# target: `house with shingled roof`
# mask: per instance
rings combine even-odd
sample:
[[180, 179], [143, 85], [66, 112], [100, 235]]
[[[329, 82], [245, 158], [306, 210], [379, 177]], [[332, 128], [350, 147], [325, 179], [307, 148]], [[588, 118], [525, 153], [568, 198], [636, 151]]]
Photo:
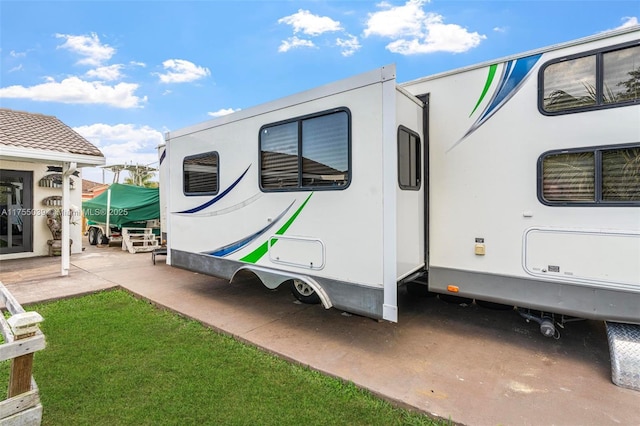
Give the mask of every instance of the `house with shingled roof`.
[[[81, 215], [82, 191], [81, 168], [105, 165], [105, 158], [99, 149], [57, 118], [53, 116], [0, 108], [0, 260], [5, 259], [49, 255], [51, 251], [52, 232], [47, 223], [47, 213], [51, 211], [69, 212], [61, 215], [62, 231], [62, 275], [66, 275], [70, 253], [80, 253], [82, 249]], [[70, 249], [64, 250], [66, 240]]]
[[110, 185], [108, 184], [91, 181], [92, 180], [82, 179], [82, 201], [88, 200], [93, 198], [99, 195], [108, 189]]

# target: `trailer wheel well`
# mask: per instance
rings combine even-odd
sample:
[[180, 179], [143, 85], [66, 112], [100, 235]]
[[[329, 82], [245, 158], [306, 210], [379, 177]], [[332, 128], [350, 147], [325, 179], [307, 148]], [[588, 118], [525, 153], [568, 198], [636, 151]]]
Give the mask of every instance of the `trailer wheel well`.
[[314, 279], [308, 276], [270, 270], [259, 266], [251, 265], [246, 265], [237, 269], [233, 274], [230, 280], [232, 283], [240, 273], [244, 271], [251, 272], [269, 289], [274, 289], [286, 282], [293, 280], [297, 280], [301, 281], [313, 290], [319, 298], [319, 300], [326, 309], [330, 309], [333, 305], [328, 295], [319, 283]]
[[296, 299], [303, 303], [310, 304], [317, 304], [321, 303], [320, 298], [315, 290], [305, 282], [301, 280], [297, 279], [289, 280], [290, 288], [292, 293]]

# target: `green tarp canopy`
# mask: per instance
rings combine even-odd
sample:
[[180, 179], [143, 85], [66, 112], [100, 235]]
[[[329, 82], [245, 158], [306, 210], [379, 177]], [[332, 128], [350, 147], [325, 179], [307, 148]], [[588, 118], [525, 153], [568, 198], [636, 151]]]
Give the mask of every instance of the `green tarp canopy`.
[[[107, 213], [110, 212], [109, 219], [110, 226], [116, 226], [121, 227], [132, 222], [136, 222], [160, 219], [159, 188], [147, 188], [130, 185], [114, 183], [106, 191], [94, 198], [89, 200], [83, 201], [82, 205], [83, 213], [86, 219], [91, 222], [103, 223], [107, 223]], [[110, 207], [107, 206], [110, 191]]]

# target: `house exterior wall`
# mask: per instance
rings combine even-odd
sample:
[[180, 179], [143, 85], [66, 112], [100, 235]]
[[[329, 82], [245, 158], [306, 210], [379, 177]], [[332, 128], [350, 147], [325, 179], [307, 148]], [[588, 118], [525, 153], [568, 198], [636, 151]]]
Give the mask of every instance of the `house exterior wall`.
[[[0, 169], [9, 170], [28, 171], [33, 173], [33, 201], [31, 219], [33, 223], [33, 250], [29, 252], [24, 252], [4, 254], [0, 254], [0, 260], [41, 256], [49, 256], [48, 240], [52, 239], [52, 235], [46, 223], [46, 212], [51, 209], [60, 209], [62, 205], [47, 205], [43, 202], [47, 197], [56, 196], [62, 196], [62, 187], [39, 186], [39, 182], [42, 178], [55, 172], [47, 172], [47, 164], [43, 163], [24, 162], [0, 160]], [[80, 214], [82, 203], [82, 189], [81, 176], [70, 176], [74, 183], [70, 192], [70, 205], [78, 211], [78, 215], [73, 217], [73, 223], [70, 227], [70, 237], [72, 241], [71, 254], [82, 252], [82, 222]]]

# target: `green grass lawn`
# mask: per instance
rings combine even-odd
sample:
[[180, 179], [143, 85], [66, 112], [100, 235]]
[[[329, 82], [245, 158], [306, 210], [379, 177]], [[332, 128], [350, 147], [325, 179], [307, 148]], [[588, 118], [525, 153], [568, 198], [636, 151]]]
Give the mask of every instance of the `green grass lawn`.
[[[441, 425], [447, 423], [416, 413], [397, 408], [350, 383], [326, 376], [299, 365], [293, 364], [209, 329], [196, 322], [157, 308], [122, 291], [109, 291], [83, 297], [30, 306], [26, 310], [36, 310], [46, 319], [41, 326], [47, 341], [47, 348], [35, 354], [34, 375], [39, 387], [44, 408], [43, 425], [376, 425]], [[8, 368], [5, 362], [2, 377], [8, 377]]]

